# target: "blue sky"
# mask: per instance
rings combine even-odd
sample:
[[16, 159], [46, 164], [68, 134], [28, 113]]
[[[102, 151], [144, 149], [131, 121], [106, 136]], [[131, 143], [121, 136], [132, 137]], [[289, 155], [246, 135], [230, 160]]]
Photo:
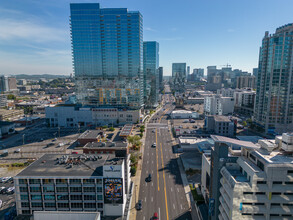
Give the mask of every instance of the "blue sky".
[[16, 74], [20, 73], [33, 74], [72, 74], [71, 50], [69, 28], [69, 2], [99, 2], [103, 8], [110, 7], [122, 7], [131, 10], [138, 10], [142, 13], [144, 21], [144, 40], [156, 41], [160, 42], [160, 66], [164, 66], [164, 75], [170, 75], [172, 62], [185, 62], [192, 68], [205, 68], [209, 65], [216, 65], [220, 68], [228, 63], [233, 67], [251, 72], [253, 67], [257, 67], [259, 48], [265, 31], [274, 32], [276, 28], [282, 25], [293, 22], [293, 0], [287, 0], [152, 0], [103, 0], [99, 1], [67, 0], [2, 0], [0, 6], [0, 74]]

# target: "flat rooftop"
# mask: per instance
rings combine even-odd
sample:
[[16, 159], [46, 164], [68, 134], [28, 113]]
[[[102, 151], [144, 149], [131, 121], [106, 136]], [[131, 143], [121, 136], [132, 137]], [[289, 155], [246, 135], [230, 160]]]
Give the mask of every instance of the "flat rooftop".
[[103, 165], [109, 163], [115, 159], [117, 165], [123, 163], [123, 158], [117, 158], [111, 154], [94, 155], [74, 154], [45, 154], [22, 171], [16, 177], [47, 177], [82, 176], [103, 176]]
[[125, 137], [130, 135], [132, 131], [133, 127], [133, 125], [131, 124], [128, 124], [124, 125], [124, 126], [121, 132], [120, 131], [120, 136]]
[[253, 155], [259, 158], [261, 158], [268, 163], [273, 164], [292, 164], [293, 167], [293, 154], [286, 154], [286, 152], [278, 150], [270, 152], [265, 149], [261, 149], [263, 148], [260, 149], [256, 151], [252, 152]]
[[234, 145], [242, 147], [244, 147], [252, 149], [257, 149], [261, 148], [257, 145], [249, 141], [243, 141], [235, 139], [222, 136], [216, 135], [211, 135], [211, 137], [215, 142], [219, 142], [226, 143], [228, 145], [232, 145], [230, 146]]
[[99, 135], [99, 134], [104, 131], [101, 130], [88, 130], [86, 131], [79, 136], [78, 139], [96, 139]]
[[228, 118], [230, 117], [225, 116], [215, 115], [214, 118], [215, 121], [220, 122], [230, 122], [232, 121]]
[[237, 139], [241, 141], [247, 141], [255, 143], [258, 143], [258, 140], [263, 139], [262, 137], [258, 136], [236, 136]]
[[127, 148], [128, 145], [127, 142], [124, 142], [120, 141], [118, 142], [96, 142], [88, 143], [82, 148], [91, 149], [107, 148], [110, 149], [108, 148], [118, 149], [123, 148], [123, 149]]

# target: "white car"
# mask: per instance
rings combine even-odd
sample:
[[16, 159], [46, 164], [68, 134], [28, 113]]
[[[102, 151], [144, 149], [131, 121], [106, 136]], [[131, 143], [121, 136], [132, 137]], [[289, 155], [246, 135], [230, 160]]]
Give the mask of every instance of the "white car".
[[13, 194], [15, 190], [15, 187], [9, 187], [6, 192], [8, 194]]
[[1, 179], [0, 177], [0, 182], [5, 183], [11, 179], [11, 177], [2, 177]]
[[0, 208], [2, 208], [2, 200], [0, 200]]

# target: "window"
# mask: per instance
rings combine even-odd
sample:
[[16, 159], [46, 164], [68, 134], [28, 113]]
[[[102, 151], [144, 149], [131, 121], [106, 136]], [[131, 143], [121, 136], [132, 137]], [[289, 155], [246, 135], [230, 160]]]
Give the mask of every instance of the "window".
[[42, 207], [42, 203], [40, 202], [33, 202], [31, 203], [33, 208], [38, 208]]
[[84, 192], [95, 192], [95, 187], [84, 187], [83, 190], [84, 188]]
[[29, 207], [29, 202], [21, 202], [21, 206], [22, 208], [27, 207]]
[[242, 213], [242, 215], [247, 215], [245, 216], [249, 215], [253, 215], [250, 213]]
[[67, 184], [67, 180], [65, 179], [56, 179], [56, 184]]
[[28, 200], [28, 195], [20, 195], [21, 200]]
[[293, 180], [292, 182], [285, 182], [285, 184], [293, 184]]
[[30, 210], [22, 210], [22, 214], [30, 214]]
[[71, 200], [82, 200], [82, 195], [70, 195]]
[[69, 208], [69, 203], [58, 203], [58, 208]]
[[82, 192], [82, 188], [80, 187], [70, 187], [70, 192]]
[[81, 184], [81, 179], [70, 179], [70, 184]]
[[263, 171], [264, 171], [264, 164], [258, 160], [257, 162], [257, 166]]
[[54, 180], [52, 179], [44, 179], [42, 180], [43, 184], [53, 184], [54, 182]]
[[102, 192], [102, 187], [97, 187], [97, 192]]
[[102, 208], [101, 209], [103, 208], [103, 203], [98, 203], [98, 208]]
[[45, 203], [45, 208], [56, 208], [56, 204], [54, 203]]
[[254, 194], [259, 195], [265, 195], [265, 192], [257, 192]]
[[252, 205], [252, 203], [248, 203], [244, 202], [241, 204], [246, 205]]
[[44, 200], [55, 200], [55, 196], [53, 195], [44, 195]]
[[40, 182], [40, 179], [29, 179], [29, 183], [32, 184], [40, 184], [41, 180]]
[[257, 181], [257, 184], [266, 184], [266, 181]]
[[273, 181], [273, 184], [282, 184], [282, 181]]
[[85, 184], [94, 184], [95, 182], [95, 180], [93, 179], [84, 179], [83, 182]]
[[84, 195], [84, 200], [95, 200], [95, 195]]
[[252, 195], [254, 193], [252, 192], [243, 192], [244, 195]]
[[96, 182], [97, 180], [97, 184], [102, 184], [102, 179], [97, 179]]
[[71, 203], [71, 208], [83, 208], [82, 203]]
[[30, 187], [30, 192], [41, 192], [41, 187]]
[[293, 195], [293, 193], [291, 193], [285, 192], [284, 195]]
[[84, 208], [94, 208], [95, 210], [96, 206], [96, 203], [84, 203]]
[[40, 195], [31, 195], [31, 200], [42, 200], [42, 196]]
[[68, 187], [56, 187], [57, 192], [68, 192]]
[[57, 195], [57, 200], [68, 200], [69, 198], [69, 196], [67, 195]]
[[28, 192], [28, 187], [19, 187], [21, 193], [22, 192]]
[[19, 179], [19, 184], [27, 184], [27, 179]]
[[43, 187], [43, 192], [54, 192], [55, 190], [53, 186], [46, 186], [48, 187]]
[[103, 196], [101, 195], [97, 195], [97, 200], [103, 200]]
[[287, 174], [288, 173], [289, 174], [293, 174], [293, 170], [288, 170]]
[[281, 195], [281, 193], [279, 192], [272, 192], [272, 195]]
[[266, 205], [263, 203], [256, 203], [253, 205]]

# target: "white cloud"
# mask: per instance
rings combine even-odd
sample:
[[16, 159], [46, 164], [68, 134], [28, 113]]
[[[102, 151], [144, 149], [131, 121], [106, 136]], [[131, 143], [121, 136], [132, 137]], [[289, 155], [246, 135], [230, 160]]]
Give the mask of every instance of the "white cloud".
[[149, 27], [144, 27], [145, 32], [146, 31], [156, 32], [158, 31], [154, 29]]
[[4, 41], [27, 40], [33, 42], [39, 43], [56, 41], [60, 42], [61, 41], [67, 41], [70, 39], [69, 34], [69, 29], [68, 31], [60, 29], [49, 27], [28, 21], [24, 20], [24, 21], [9, 19], [1, 19], [0, 22], [0, 41]]

